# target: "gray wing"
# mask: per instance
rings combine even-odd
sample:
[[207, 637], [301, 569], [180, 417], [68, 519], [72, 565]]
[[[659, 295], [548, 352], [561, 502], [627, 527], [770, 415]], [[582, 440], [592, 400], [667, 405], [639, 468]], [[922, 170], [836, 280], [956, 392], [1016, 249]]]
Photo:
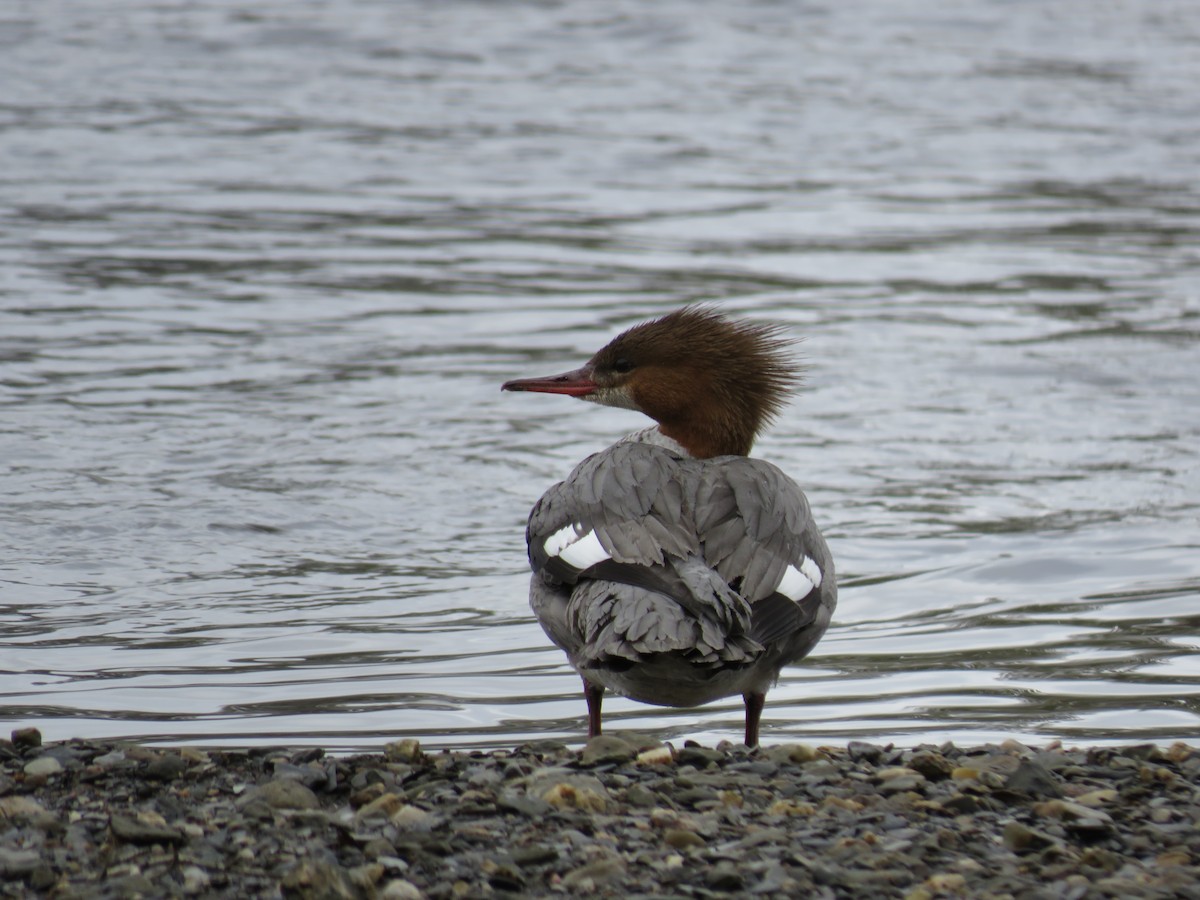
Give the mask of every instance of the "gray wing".
[[696, 503], [696, 524], [706, 561], [751, 604], [753, 622], [750, 633], [754, 639], [767, 645], [789, 634], [795, 634], [816, 620], [824, 608], [829, 615], [836, 600], [835, 572], [827, 545], [812, 521], [807, 499], [796, 483], [775, 466], [763, 460], [727, 457], [706, 465], [700, 477]]
[[828, 549], [812, 522], [806, 498], [794, 482], [770, 463], [744, 458], [690, 459], [655, 445], [624, 441], [583, 461], [564, 481], [552, 487], [532, 509], [527, 532], [530, 562], [535, 574], [530, 597], [542, 626], [556, 643], [584, 665], [629, 662], [654, 654], [679, 652], [697, 663], [742, 663], [771, 646], [776, 659], [798, 659], [821, 636], [837, 596]]
[[[586, 459], [562, 482], [551, 488], [532, 509], [527, 531], [530, 564], [545, 596], [539, 617], [559, 646], [580, 641], [612, 648], [629, 639], [641, 653], [681, 649], [701, 633], [696, 648], [722, 649], [722, 634], [745, 634], [750, 628], [750, 608], [742, 597], [702, 562], [693, 506], [700, 464], [660, 446], [624, 441]], [[593, 592], [584, 582], [630, 587], [624, 602], [618, 589], [603, 601], [590, 597]], [[573, 607], [555, 614], [549, 601], [557, 584], [569, 589], [557, 593]], [[666, 602], [652, 601], [650, 595], [662, 596]], [[742, 642], [751, 651], [754, 642]]]
[[[665, 448], [633, 442], [619, 444], [585, 459], [564, 481], [553, 486], [532, 509], [528, 525], [527, 538], [531, 566], [537, 572], [552, 566], [551, 575], [571, 584], [586, 567], [573, 566], [570, 560], [578, 558], [553, 548], [573, 541], [563, 530], [571, 527], [577, 540], [592, 535], [612, 561], [620, 565], [648, 566], [661, 565], [667, 555], [682, 557], [698, 551], [698, 540], [690, 505], [685, 503], [679, 458]], [[547, 540], [559, 534], [560, 539], [548, 549]]]

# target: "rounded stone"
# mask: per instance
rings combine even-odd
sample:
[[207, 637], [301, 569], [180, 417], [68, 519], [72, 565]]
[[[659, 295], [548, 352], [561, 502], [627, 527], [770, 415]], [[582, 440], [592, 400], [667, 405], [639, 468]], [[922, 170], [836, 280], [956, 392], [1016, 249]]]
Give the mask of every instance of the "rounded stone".
[[312, 790], [297, 781], [290, 779], [276, 779], [259, 786], [252, 794], [253, 798], [263, 802], [273, 809], [290, 809], [295, 810], [320, 808], [320, 802]]
[[607, 735], [602, 734], [591, 738], [580, 752], [580, 764], [587, 766], [593, 766], [611, 763], [621, 763], [633, 758], [637, 753], [636, 748], [618, 736]]
[[691, 831], [683, 829], [668, 829], [664, 834], [663, 840], [668, 845], [678, 850], [683, 850], [705, 846], [706, 842], [703, 838]]
[[42, 746], [42, 736], [39, 730], [34, 727], [28, 727], [26, 728], [16, 729], [11, 732], [11, 740], [13, 745], [19, 749], [28, 749]]
[[384, 749], [385, 756], [389, 761], [405, 763], [419, 763], [424, 755], [421, 749], [419, 741], [414, 739], [403, 739], [387, 744]]
[[58, 759], [48, 756], [41, 756], [28, 763], [22, 768], [26, 775], [33, 776], [52, 776], [63, 772], [63, 766]]
[[411, 882], [403, 879], [394, 879], [389, 881], [379, 889], [375, 896], [382, 900], [421, 900], [424, 896], [418, 887]]

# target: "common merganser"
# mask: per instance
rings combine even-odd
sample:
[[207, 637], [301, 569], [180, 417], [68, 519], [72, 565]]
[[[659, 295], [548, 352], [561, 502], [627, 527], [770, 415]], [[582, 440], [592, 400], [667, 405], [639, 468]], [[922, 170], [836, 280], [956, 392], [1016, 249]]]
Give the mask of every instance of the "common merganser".
[[827, 545], [813, 522], [806, 497], [796, 483], [771, 463], [747, 457], [760, 430], [776, 417], [800, 380], [790, 341], [776, 325], [732, 321], [709, 306], [690, 306], [631, 328], [616, 337], [579, 369], [553, 376], [507, 381], [501, 390], [562, 394], [609, 406], [637, 410], [658, 422], [585, 459], [561, 482], [550, 488], [531, 510], [526, 536], [532, 576], [529, 602], [541, 626], [582, 678], [589, 714], [589, 737], [601, 734], [601, 702], [605, 688], [651, 705], [690, 707], [741, 693], [745, 702], [745, 745], [756, 746], [767, 689], [776, 682], [782, 667], [806, 656], [825, 632], [836, 604], [835, 570]]

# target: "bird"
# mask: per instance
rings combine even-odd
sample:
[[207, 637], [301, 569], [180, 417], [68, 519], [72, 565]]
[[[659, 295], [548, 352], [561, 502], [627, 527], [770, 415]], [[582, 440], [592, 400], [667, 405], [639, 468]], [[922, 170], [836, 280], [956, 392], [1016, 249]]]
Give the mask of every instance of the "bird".
[[578, 369], [561, 374], [505, 381], [501, 391], [557, 394], [642, 413], [656, 422], [585, 458], [536, 502], [528, 518], [526, 541], [531, 570], [530, 605], [541, 627], [583, 680], [590, 738], [602, 733], [602, 700], [606, 689], [647, 704], [688, 708], [740, 694], [745, 706], [745, 745], [757, 747], [766, 695], [783, 667], [804, 658], [826, 632], [837, 602], [834, 562], [799, 485], [772, 463], [749, 456], [756, 437], [779, 415], [800, 384], [800, 367], [787, 332], [781, 325], [729, 318], [719, 307], [697, 303], [623, 330]]

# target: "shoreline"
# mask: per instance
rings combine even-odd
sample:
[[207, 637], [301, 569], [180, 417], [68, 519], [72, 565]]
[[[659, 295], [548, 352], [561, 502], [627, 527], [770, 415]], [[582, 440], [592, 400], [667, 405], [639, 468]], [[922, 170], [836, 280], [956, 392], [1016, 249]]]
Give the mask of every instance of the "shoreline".
[[898, 748], [855, 742], [842, 746], [671, 746], [630, 733], [604, 734], [576, 750], [549, 739], [501, 750], [423, 751], [415, 740], [396, 741], [380, 753], [331, 756], [319, 749], [231, 749], [160, 748], [113, 740], [43, 742], [35, 729], [21, 729], [0, 747], [0, 897], [194, 897], [415, 898], [576, 896], [665, 897], [973, 897], [1200, 897], [1200, 750], [1185, 744], [1076, 747], [1000, 744]]

